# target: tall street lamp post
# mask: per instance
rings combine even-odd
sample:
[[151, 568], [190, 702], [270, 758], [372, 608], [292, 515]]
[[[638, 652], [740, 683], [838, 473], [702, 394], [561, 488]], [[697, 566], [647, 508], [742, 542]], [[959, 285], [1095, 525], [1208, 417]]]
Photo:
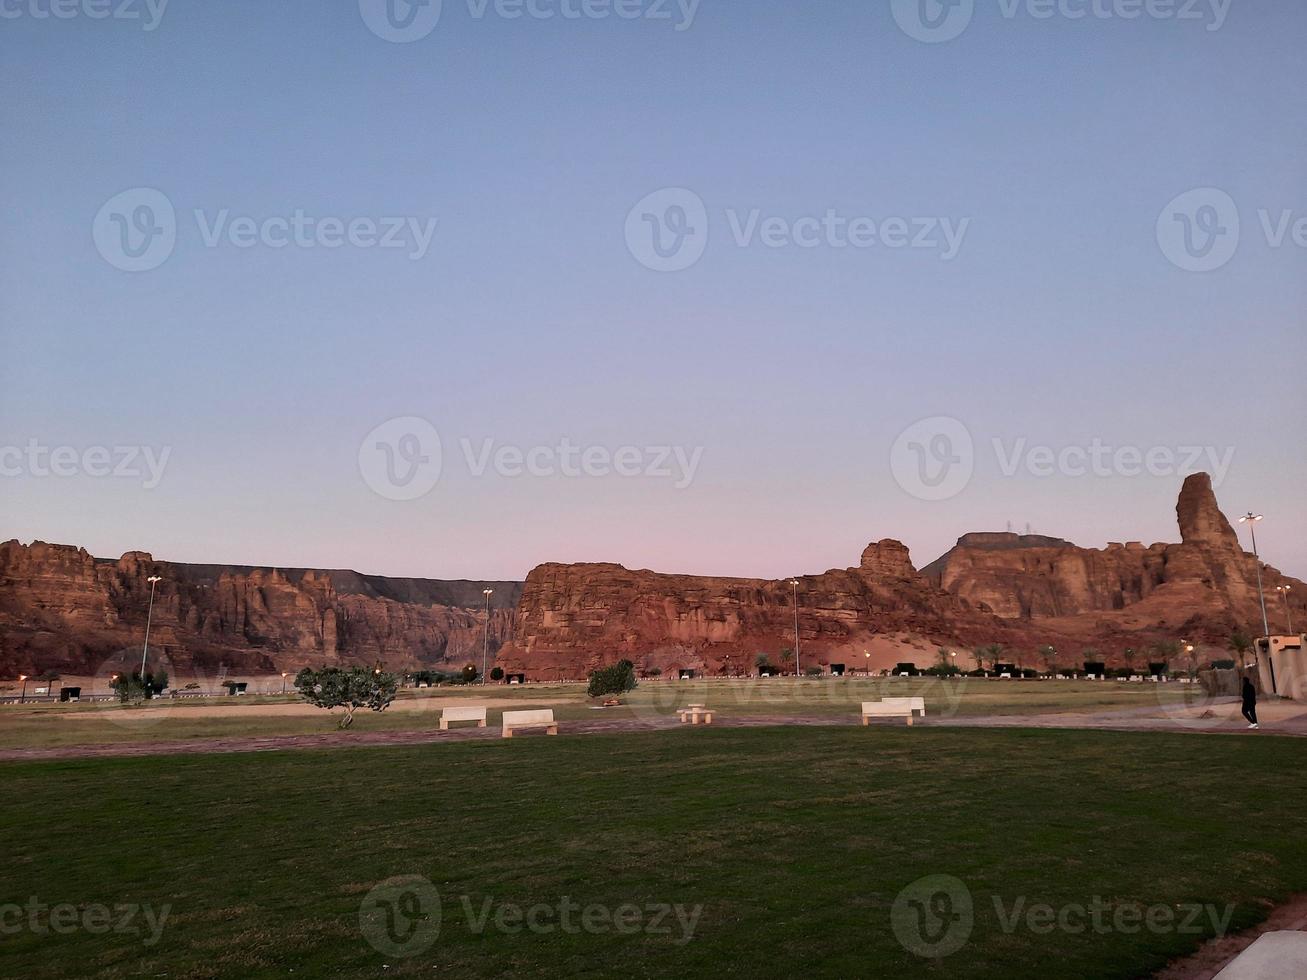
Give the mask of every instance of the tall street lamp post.
[[798, 614], [797, 593], [797, 587], [799, 583], [797, 579], [790, 579], [793, 591], [794, 615], [794, 632], [796, 677], [801, 677], [800, 660], [800, 646]]
[[[1272, 692], [1276, 689], [1273, 659], [1270, 657], [1269, 640], [1269, 626], [1264, 596], [1261, 572], [1261, 565], [1255, 537], [1255, 523], [1264, 519], [1264, 515], [1256, 514], [1250, 511], [1246, 515], [1239, 517], [1239, 523], [1248, 523], [1250, 531], [1256, 569], [1259, 600], [1263, 622], [1264, 630], [1263, 636], [1267, 638], [1268, 646], [1268, 662], [1270, 673]], [[1256, 656], [1256, 646], [1254, 650]]]
[[152, 609], [157, 583], [161, 581], [161, 577], [157, 575], [152, 575], [147, 580], [151, 585], [151, 589], [145, 634], [141, 667], [141, 680], [143, 686], [145, 681], [146, 661], [148, 654], [148, 645], [149, 635], [152, 618]]
[[483, 590], [485, 613], [485, 627], [483, 635], [483, 652], [482, 677], [482, 684], [486, 684], [486, 673], [488, 657], [488, 641], [490, 622], [488, 605], [490, 596], [493, 594], [493, 589], [487, 588]]
[[1263, 636], [1269, 636], [1269, 629], [1262, 583], [1261, 566], [1255, 535], [1255, 524], [1263, 519], [1265, 515], [1253, 514], [1251, 511], [1239, 518], [1239, 523], [1247, 523], [1249, 527], [1255, 561], [1259, 599], [1264, 628]]

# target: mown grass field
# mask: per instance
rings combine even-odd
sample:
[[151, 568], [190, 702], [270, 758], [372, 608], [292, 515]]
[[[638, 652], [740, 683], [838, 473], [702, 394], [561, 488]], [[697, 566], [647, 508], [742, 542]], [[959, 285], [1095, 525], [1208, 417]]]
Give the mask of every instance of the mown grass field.
[[[1066, 731], [776, 727], [482, 741], [412, 747], [3, 763], [5, 856], [0, 869], [0, 975], [37, 977], [508, 976], [633, 976], [1140, 977], [1195, 947], [1203, 935], [1136, 927], [1073, 932], [1004, 921], [1020, 901], [1059, 909], [1103, 900], [1110, 910], [1234, 903], [1232, 928], [1247, 926], [1271, 903], [1307, 887], [1307, 774], [1300, 740]], [[921, 958], [903, 947], [890, 914], [904, 886], [931, 875], [952, 875], [968, 890], [975, 918], [962, 946], [943, 960]], [[580, 907], [700, 907], [689, 942], [675, 925], [671, 935], [598, 929], [502, 932], [492, 924], [496, 910], [559, 905], [565, 898]], [[379, 952], [370, 941], [380, 920], [359, 910], [374, 885], [393, 876], [425, 877], [440, 894], [440, 931], [426, 950], [409, 958]], [[158, 944], [145, 946], [142, 935], [14, 931], [4, 903], [26, 905], [34, 897], [48, 905], [139, 904], [169, 910]], [[489, 907], [492, 922], [481, 932], [470, 926], [463, 899], [476, 915]], [[431, 913], [429, 898], [393, 935]]]
[[[940, 680], [928, 678], [773, 679], [646, 681], [625, 697], [622, 707], [595, 710], [582, 685], [550, 685], [459, 687], [406, 691], [391, 709], [381, 713], [359, 712], [353, 731], [428, 731], [438, 729], [440, 700], [522, 702], [521, 707], [552, 706], [561, 720], [627, 719], [655, 721], [673, 716], [675, 707], [694, 702], [711, 704], [722, 717], [816, 717], [857, 722], [860, 701], [907, 695], [925, 696], [930, 717], [1158, 709], [1201, 695], [1190, 686], [1071, 681]], [[163, 700], [132, 708], [107, 703], [19, 705], [0, 706], [0, 749], [252, 736], [298, 735], [333, 732], [339, 716], [323, 711], [279, 715], [274, 712], [299, 700], [291, 697], [218, 698], [203, 700]], [[503, 708], [494, 708], [490, 715], [493, 726]], [[223, 708], [223, 717], [211, 716], [214, 707]]]

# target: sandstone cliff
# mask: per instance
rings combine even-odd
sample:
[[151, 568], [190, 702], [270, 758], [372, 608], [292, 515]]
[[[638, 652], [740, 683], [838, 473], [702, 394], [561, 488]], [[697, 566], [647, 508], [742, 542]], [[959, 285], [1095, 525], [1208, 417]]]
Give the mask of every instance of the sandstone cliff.
[[[1057, 648], [1069, 664], [1087, 647], [1113, 661], [1129, 646], [1141, 651], [1157, 640], [1187, 639], [1221, 653], [1233, 629], [1261, 634], [1254, 564], [1219, 509], [1206, 473], [1187, 478], [1177, 504], [1180, 544], [1112, 544], [1104, 549], [1081, 548], [1059, 538], [1005, 533], [968, 533], [946, 554], [917, 573], [903, 544], [888, 539], [868, 546], [858, 567], [801, 577], [797, 595], [799, 638], [805, 664], [836, 662], [878, 668], [903, 660], [932, 663], [936, 645], [966, 649], [981, 643], [1003, 642], [1013, 658], [1035, 666], [1034, 650], [1047, 643]], [[550, 565], [538, 566], [528, 576], [502, 662], [532, 675], [581, 677], [592, 666], [627, 656], [644, 669], [688, 667], [713, 673], [751, 667], [757, 652], [775, 653], [794, 644], [794, 591], [787, 581], [711, 578], [634, 571], [612, 564]], [[1297, 622], [1307, 622], [1307, 587], [1269, 567], [1263, 573], [1273, 631], [1282, 623], [1276, 585], [1291, 584]]]
[[[1176, 507], [1180, 543], [1112, 543], [1104, 549], [1081, 548], [1061, 539], [1000, 533], [966, 534], [950, 551], [922, 570], [932, 583], [1006, 619], [1039, 623], [1075, 634], [1107, 636], [1152, 627], [1191, 639], [1224, 640], [1235, 627], [1260, 635], [1262, 626], [1253, 556], [1242, 549], [1235, 531], [1220, 510], [1208, 475], [1200, 472], [1185, 479]], [[1267, 565], [1262, 572], [1272, 631], [1284, 628], [1283, 605], [1274, 587], [1289, 584], [1294, 610], [1302, 610], [1305, 596], [1302, 584]]]
[[154, 605], [150, 644], [175, 665], [244, 671], [296, 670], [306, 665], [382, 663], [395, 668], [461, 664], [481, 651], [484, 621], [482, 588], [491, 586], [490, 650], [503, 644], [522, 584], [385, 578], [348, 571], [200, 565], [156, 561], [147, 553], [129, 552], [116, 561], [98, 559], [73, 546], [11, 541], [0, 544], [0, 672], [52, 670], [73, 673], [94, 673], [107, 656], [142, 644], [152, 574], [162, 575]]
[[500, 662], [538, 677], [581, 677], [594, 666], [626, 657], [643, 669], [689, 668], [714, 673], [752, 670], [757, 653], [766, 652], [777, 665], [781, 650], [794, 647], [796, 611], [801, 665], [842, 662], [849, 666], [881, 668], [903, 660], [931, 658], [934, 643], [968, 644], [1010, 638], [1012, 632], [1000, 618], [972, 608], [969, 602], [934, 588], [914, 570], [904, 544], [887, 539], [868, 546], [858, 567], [799, 577], [797, 589], [787, 580], [740, 579], [661, 574], [612, 564], [540, 565], [528, 575], [512, 629], [513, 640], [500, 653]]
[[[1184, 638], [1222, 652], [1233, 629], [1261, 634], [1254, 562], [1219, 509], [1208, 476], [1200, 473], [1185, 480], [1176, 506], [1181, 542], [1082, 548], [1054, 536], [966, 533], [948, 553], [917, 572], [903, 543], [888, 538], [867, 546], [857, 566], [782, 581], [663, 574], [611, 564], [540, 565], [522, 583], [494, 582], [489, 635], [500, 664], [535, 678], [582, 677], [592, 667], [627, 656], [643, 668], [746, 672], [764, 651], [778, 664], [782, 650], [793, 647], [796, 613], [802, 666], [829, 662], [879, 669], [907, 659], [926, 666], [939, 645], [961, 650], [996, 641], [1032, 666], [1035, 648], [1052, 643], [1070, 664], [1087, 647], [1110, 660], [1159, 640]], [[0, 545], [0, 674], [46, 670], [92, 674], [111, 654], [140, 647], [152, 574], [161, 574], [150, 644], [177, 665], [246, 672], [292, 670], [307, 665], [381, 662], [395, 669], [476, 661], [483, 640], [482, 583], [389, 578], [342, 571], [157, 563], [147, 553], [131, 552], [116, 560], [97, 559], [77, 547], [12, 541]], [[1263, 577], [1272, 631], [1283, 628], [1284, 606], [1276, 585], [1290, 585], [1295, 625], [1307, 623], [1307, 586], [1267, 566]]]

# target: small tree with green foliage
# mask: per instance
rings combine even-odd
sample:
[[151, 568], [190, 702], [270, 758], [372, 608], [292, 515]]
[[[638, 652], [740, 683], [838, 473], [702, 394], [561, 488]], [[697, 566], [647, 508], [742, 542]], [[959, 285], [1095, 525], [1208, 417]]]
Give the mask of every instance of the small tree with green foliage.
[[329, 667], [318, 670], [305, 668], [296, 676], [294, 686], [301, 696], [310, 703], [329, 710], [339, 707], [345, 709], [337, 727], [344, 730], [352, 725], [357, 708], [366, 708], [378, 712], [385, 710], [397, 695], [398, 679], [394, 674], [358, 667], [346, 669]]
[[588, 697], [595, 698], [611, 695], [620, 695], [628, 692], [636, 687], [637, 681], [633, 664], [630, 660], [624, 659], [615, 664], [597, 669], [589, 673]]
[[159, 696], [168, 686], [168, 676], [166, 671], [161, 670], [157, 673], [147, 670], [143, 679], [140, 670], [135, 670], [128, 674], [115, 675], [111, 683], [111, 688], [122, 703], [136, 703]]
[[461, 669], [461, 678], [464, 684], [470, 684], [476, 681], [480, 675], [477, 667], [473, 663], [468, 663]]
[[1046, 672], [1050, 674], [1055, 672], [1057, 660], [1057, 650], [1051, 645], [1046, 644], [1039, 647], [1036, 652], [1039, 657], [1044, 664]]
[[500, 666], [496, 666], [491, 669], [489, 676], [492, 681], [501, 681], [504, 677], [504, 671]]

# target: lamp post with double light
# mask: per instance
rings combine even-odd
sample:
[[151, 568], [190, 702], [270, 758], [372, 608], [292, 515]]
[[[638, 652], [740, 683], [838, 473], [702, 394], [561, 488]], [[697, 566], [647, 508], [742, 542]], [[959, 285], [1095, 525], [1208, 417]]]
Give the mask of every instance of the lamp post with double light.
[[145, 681], [149, 636], [152, 619], [152, 609], [157, 583], [161, 581], [161, 576], [153, 575], [146, 580], [151, 584], [150, 598], [147, 615], [147, 623], [145, 633], [141, 666], [141, 682], [144, 687]]
[[[1255, 537], [1255, 524], [1264, 519], [1264, 515], [1254, 513], [1250, 511], [1245, 515], [1240, 517], [1239, 522], [1249, 524], [1255, 562], [1259, 601], [1264, 629], [1263, 635], [1266, 639], [1267, 644], [1268, 662], [1272, 692], [1276, 691], [1276, 683], [1273, 659], [1270, 654], [1269, 626], [1264, 595], [1261, 571], [1261, 565]], [[1254, 656], [1256, 659], [1256, 644], [1254, 644]]]
[[797, 589], [799, 583], [798, 579], [791, 579], [790, 582], [793, 591], [794, 617], [794, 644], [795, 666], [795, 677], [802, 677], [800, 665], [800, 645], [798, 612]]
[[481, 681], [483, 685], [486, 683], [486, 674], [488, 659], [488, 642], [490, 625], [489, 608], [488, 606], [490, 597], [494, 590], [490, 588], [483, 589], [485, 620], [485, 626], [483, 636], [483, 660], [481, 676]]
[[1255, 524], [1264, 519], [1264, 515], [1254, 514], [1250, 511], [1246, 515], [1239, 517], [1239, 523], [1247, 523], [1249, 526], [1255, 562], [1259, 600], [1264, 628], [1263, 636], [1269, 636], [1269, 626], [1262, 583], [1261, 566], [1255, 535]]

